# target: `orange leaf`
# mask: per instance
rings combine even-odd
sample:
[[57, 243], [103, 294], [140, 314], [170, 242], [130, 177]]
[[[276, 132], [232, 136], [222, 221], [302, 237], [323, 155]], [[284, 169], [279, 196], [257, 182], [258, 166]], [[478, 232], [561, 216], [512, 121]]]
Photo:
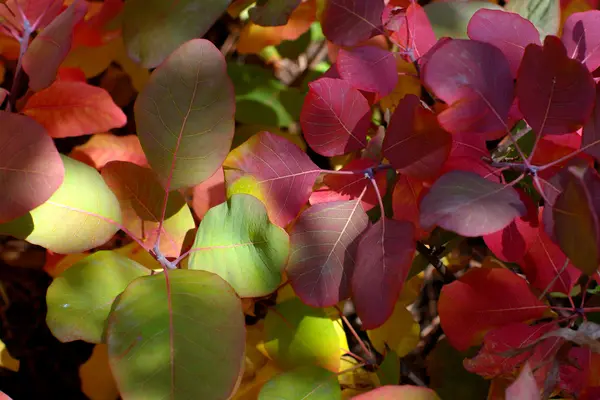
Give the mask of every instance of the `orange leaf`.
[[140, 166], [147, 166], [148, 164], [137, 136], [133, 135], [123, 136], [118, 136], [108, 133], [95, 134], [86, 144], [75, 147], [69, 155], [70, 157], [87, 164], [99, 170], [110, 161], [127, 161]]
[[106, 25], [120, 13], [123, 7], [123, 0], [106, 0], [102, 3], [90, 3], [90, 11], [84, 20], [77, 24], [74, 29], [73, 46], [83, 45], [93, 47], [102, 45], [119, 35], [119, 31], [114, 31], [106, 30]]
[[209, 209], [226, 201], [226, 193], [224, 173], [223, 168], [219, 168], [212, 176], [192, 189], [192, 202], [191, 206], [196, 215], [201, 220]]
[[103, 89], [81, 82], [57, 81], [49, 87], [32, 95], [21, 112], [33, 118], [45, 127], [51, 137], [60, 138], [76, 136], [107, 131], [111, 129], [124, 126], [127, 121], [125, 114], [116, 106], [107, 92]]

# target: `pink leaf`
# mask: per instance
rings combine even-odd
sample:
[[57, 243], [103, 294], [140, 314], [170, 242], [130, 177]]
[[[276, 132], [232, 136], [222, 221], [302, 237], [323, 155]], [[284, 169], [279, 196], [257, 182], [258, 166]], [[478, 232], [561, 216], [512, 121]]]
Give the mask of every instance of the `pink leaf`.
[[384, 18], [383, 22], [386, 29], [391, 31], [391, 38], [405, 51], [412, 52], [414, 59], [419, 59], [436, 44], [437, 40], [434, 32], [426, 13], [423, 8], [415, 2], [412, 2], [404, 12], [401, 8], [390, 5], [386, 7], [388, 14], [384, 13]]
[[522, 17], [518, 14], [499, 10], [494, 10], [482, 8], [476, 12], [470, 20], [468, 26], [468, 34], [471, 39], [491, 44], [499, 48], [506, 57], [509, 63], [512, 74], [516, 77], [519, 66], [527, 45], [531, 43], [541, 45], [539, 33], [534, 25], [528, 20]]
[[63, 182], [64, 176], [64, 167], [57, 149], [43, 127], [29, 117], [0, 111], [0, 193], [0, 224], [18, 218], [47, 201]]
[[[321, 171], [300, 148], [282, 137], [268, 132], [262, 132], [253, 136], [242, 145], [231, 151], [224, 164], [225, 167], [237, 169], [241, 173], [250, 175], [255, 181], [267, 207], [268, 215], [272, 222], [282, 227], [286, 226], [294, 218], [309, 199], [315, 180]], [[232, 179], [234, 174], [229, 175], [226, 171], [226, 179], [228, 187], [236, 184]]]
[[301, 126], [306, 140], [313, 150], [322, 155], [327, 156], [341, 155], [346, 153], [364, 148], [366, 144], [366, 138], [370, 122], [370, 108], [366, 99], [346, 81], [329, 78], [322, 78], [309, 84], [309, 92], [305, 99], [300, 118]]
[[567, 19], [563, 27], [562, 40], [566, 48], [568, 56], [581, 62], [586, 65], [587, 69], [592, 72], [600, 66], [600, 11], [596, 10], [591, 10], [586, 12], [580, 12], [571, 14]]
[[382, 32], [381, 21], [381, 16], [385, 6], [383, 0], [329, 0], [325, 4], [321, 19], [324, 34], [329, 41], [341, 46], [353, 46]]
[[499, 49], [487, 43], [467, 40], [448, 40], [435, 49], [425, 62], [422, 75], [424, 84], [438, 97], [451, 106], [439, 114], [438, 118], [443, 128], [452, 133], [488, 134], [497, 137], [506, 134], [508, 117], [513, 99], [513, 79], [508, 61]]
[[76, 0], [62, 13], [55, 19], [32, 41], [23, 58], [23, 68], [29, 77], [29, 85], [33, 91], [38, 91], [47, 87], [55, 80], [59, 67], [66, 57], [71, 47], [71, 43], [75, 24], [83, 19], [87, 11], [88, 7], [87, 3], [80, 0]]
[[511, 223], [513, 219], [525, 214], [527, 210], [514, 188], [487, 180], [472, 172], [452, 171], [443, 176], [435, 182], [420, 204], [421, 216], [420, 222], [423, 228], [428, 229], [436, 225], [464, 236], [473, 237], [489, 234], [502, 229]]
[[532, 373], [529, 363], [526, 363], [522, 369], [517, 380], [508, 387], [506, 391], [506, 400], [537, 400], [541, 399], [540, 390]]
[[318, 204], [311, 207], [300, 215], [290, 232], [291, 248], [291, 254], [287, 270], [288, 276], [295, 291], [305, 304], [315, 307], [325, 307], [332, 306], [350, 296], [351, 279], [354, 268], [359, 237], [368, 225], [368, 217], [362, 209], [358, 200], [346, 202], [342, 201]]
[[593, 79], [589, 71], [579, 62], [568, 57], [564, 46], [557, 37], [547, 36], [542, 47], [532, 44], [527, 47], [517, 77], [516, 91], [520, 109], [525, 119], [537, 135], [558, 134], [563, 134], [576, 131], [586, 122], [592, 111], [595, 97], [595, 87]]
[[355, 88], [369, 92], [374, 92], [383, 97], [391, 93], [394, 89], [398, 80], [398, 74], [394, 54], [378, 47], [370, 46], [364, 46], [348, 50], [344, 49], [340, 50], [337, 61], [337, 66], [339, 73], [343, 79], [351, 84]]
[[422, 106], [418, 97], [414, 95], [407, 95], [399, 103], [390, 121], [384, 141], [383, 148], [384, 155], [391, 163], [400, 172], [419, 179], [427, 179], [436, 177], [449, 155], [452, 143], [452, 136], [440, 127], [435, 114], [426, 109]]
[[354, 273], [352, 277], [352, 297], [357, 313], [361, 320], [364, 329], [374, 329], [382, 325], [392, 314], [397, 300], [409, 272], [414, 254], [416, 244], [414, 239], [415, 229], [411, 222], [391, 220], [383, 217], [367, 229], [359, 242]]

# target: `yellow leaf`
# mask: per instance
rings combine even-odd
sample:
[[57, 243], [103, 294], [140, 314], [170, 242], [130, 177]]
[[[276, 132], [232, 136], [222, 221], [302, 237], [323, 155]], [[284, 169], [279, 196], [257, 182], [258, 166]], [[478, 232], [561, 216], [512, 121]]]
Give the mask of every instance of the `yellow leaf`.
[[383, 325], [376, 329], [367, 331], [367, 333], [373, 345], [377, 351], [383, 354], [385, 353], [385, 343], [400, 356], [398, 357], [403, 357], [415, 348], [419, 342], [420, 338], [420, 327], [418, 323], [414, 321], [413, 315], [407, 310], [406, 305], [403, 301], [398, 301], [395, 306], [393, 314]]
[[12, 357], [8, 351], [5, 344], [0, 340], [0, 367], [2, 367], [10, 370], [16, 372], [19, 370], [20, 362]]
[[106, 344], [99, 344], [94, 347], [92, 355], [79, 369], [79, 373], [83, 393], [91, 400], [115, 400], [119, 397], [119, 393], [108, 363], [108, 349]]
[[278, 368], [274, 361], [269, 361], [267, 364], [257, 371], [253, 379], [247, 382], [242, 382], [232, 399], [233, 400], [256, 400], [263, 385], [273, 377], [278, 374], [284, 371]]
[[381, 106], [384, 110], [389, 109], [392, 113], [402, 99], [409, 94], [420, 96], [421, 92], [421, 86], [415, 66], [413, 64], [398, 57], [397, 60], [398, 82], [392, 93], [382, 98], [380, 102]]
[[340, 372], [347, 371], [339, 374], [337, 379], [342, 387], [370, 389], [380, 386], [380, 380], [375, 372], [370, 372], [362, 368], [353, 369], [360, 363], [351, 357], [345, 357], [341, 359]]

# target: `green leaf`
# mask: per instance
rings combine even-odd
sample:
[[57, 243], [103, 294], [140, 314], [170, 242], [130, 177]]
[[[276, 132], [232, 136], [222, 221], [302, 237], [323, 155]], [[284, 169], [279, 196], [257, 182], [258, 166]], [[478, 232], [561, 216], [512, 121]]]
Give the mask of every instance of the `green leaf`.
[[261, 390], [258, 399], [261, 400], [279, 400], [283, 399], [288, 400], [334, 400], [342, 398], [341, 389], [336, 374], [319, 367], [307, 365], [299, 367], [293, 370], [277, 375], [265, 384]]
[[[439, 2], [427, 4], [424, 8], [437, 38], [448, 37], [459, 39], [468, 39], [467, 30], [468, 23], [475, 12], [481, 8], [503, 10], [503, 8], [495, 4], [484, 1], [473, 1], [469, 2]], [[518, 2], [523, 0], [515, 0]]]
[[149, 270], [136, 262], [113, 251], [100, 251], [86, 257], [69, 268], [54, 280], [48, 289], [46, 297], [48, 308], [46, 320], [47, 324], [54, 336], [63, 342], [82, 340], [93, 343], [102, 343], [106, 320], [110, 312], [113, 301], [127, 286], [130, 282], [139, 277], [150, 274]]
[[241, 297], [262, 297], [274, 292], [281, 283], [281, 273], [285, 266], [289, 252], [289, 238], [285, 230], [271, 223], [264, 205], [255, 197], [244, 194], [235, 194], [224, 203], [210, 209], [206, 214], [198, 230], [189, 261], [188, 268], [213, 272], [220, 276], [230, 284]]
[[23, 216], [4, 224], [0, 224], [0, 233], [13, 236], [43, 247], [51, 251], [62, 254], [83, 252], [106, 243], [118, 230], [121, 219], [120, 207], [117, 199], [94, 168], [61, 154], [65, 169], [65, 175], [63, 183], [53, 195], [44, 203]]
[[212, 400], [229, 398], [241, 376], [244, 363], [245, 339], [244, 318], [240, 300], [230, 286], [218, 276], [209, 272], [177, 269], [168, 272], [168, 280], [161, 274], [136, 279], [128, 286], [115, 303], [108, 322], [107, 335], [110, 367], [122, 397], [126, 399], [163, 400], [193, 399]]
[[151, 166], [155, 171], [164, 187], [169, 191], [194, 186], [211, 177], [223, 162], [231, 146], [234, 132], [234, 115], [235, 109], [233, 87], [227, 74], [224, 57], [212, 43], [203, 39], [196, 39], [188, 42], [180, 47], [158, 68], [153, 73], [149, 81], [137, 98], [134, 109], [138, 135], [143, 149]]
[[376, 372], [382, 386], [389, 385], [398, 385], [400, 378], [400, 360], [397, 354], [392, 350], [388, 350], [383, 361]]
[[340, 340], [333, 321], [327, 316], [324, 309], [310, 307], [304, 304], [296, 297], [276, 305], [275, 311], [269, 311], [265, 320], [265, 348], [270, 357], [282, 368], [289, 369], [304, 365], [318, 365], [336, 373], [340, 365]]
[[231, 0], [180, 0], [176, 1], [154, 0], [127, 0], [123, 12], [123, 37], [130, 57], [147, 68], [153, 68], [157, 66], [171, 53], [184, 42], [195, 38], [202, 37], [226, 9]]
[[508, 3], [505, 10], [519, 14], [533, 23], [540, 33], [542, 42], [547, 35], [557, 35], [560, 27], [560, 2], [556, 0], [521, 0], [515, 1], [513, 0]]
[[236, 120], [241, 123], [247, 124], [268, 125], [280, 127], [287, 127], [299, 119], [304, 98], [304, 94], [296, 88], [289, 88], [276, 79], [270, 71], [255, 65], [247, 64], [228, 63], [227, 67], [228, 73], [234, 83], [236, 95]]

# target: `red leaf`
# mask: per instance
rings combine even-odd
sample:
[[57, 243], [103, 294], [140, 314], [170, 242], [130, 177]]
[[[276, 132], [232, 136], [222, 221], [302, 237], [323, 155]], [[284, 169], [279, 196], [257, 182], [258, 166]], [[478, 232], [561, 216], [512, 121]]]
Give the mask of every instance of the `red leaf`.
[[372, 46], [363, 46], [356, 48], [347, 50], [342, 48], [338, 54], [337, 65], [339, 73], [343, 79], [351, 84], [355, 88], [369, 92], [374, 92], [383, 97], [391, 93], [394, 89], [398, 80], [398, 74], [394, 54], [386, 50]]
[[473, 135], [469, 133], [452, 134], [452, 147], [450, 155], [451, 158], [458, 157], [469, 157], [480, 161], [482, 157], [489, 157], [489, 152], [486, 146], [486, 141], [484, 137], [480, 135]]
[[384, 141], [383, 148], [384, 155], [391, 163], [397, 169], [402, 173], [420, 179], [429, 179], [437, 176], [450, 153], [452, 142], [452, 136], [440, 127], [434, 114], [422, 106], [418, 97], [414, 95], [407, 95], [399, 103], [390, 121]]
[[591, 10], [586, 12], [580, 12], [571, 14], [567, 19], [563, 27], [562, 40], [566, 48], [568, 56], [581, 62], [586, 65], [587, 69], [592, 72], [600, 66], [600, 11], [596, 10]]
[[34, 94], [29, 98], [22, 111], [25, 114], [35, 119], [45, 127], [51, 137], [60, 138], [75, 136], [107, 131], [111, 129], [124, 126], [127, 122], [127, 118], [121, 109], [115, 105], [110, 96], [104, 89], [89, 85], [83, 82], [58, 81], [46, 89]]
[[68, 8], [55, 19], [32, 41], [23, 57], [23, 68], [29, 77], [29, 85], [32, 90], [39, 91], [49, 86], [55, 79], [59, 68], [69, 52], [73, 35], [73, 31], [75, 24], [83, 18], [87, 11], [88, 7], [87, 3], [80, 0], [75, 0]]
[[20, 17], [19, 7], [23, 12], [27, 19], [32, 24], [39, 19], [38, 29], [41, 29], [45, 27], [60, 14], [64, 2], [53, 0], [18, 0], [18, 7], [16, 0], [9, 0], [5, 2], [7, 7], [0, 7], [0, 20], [6, 19], [14, 26], [22, 26], [22, 21]]
[[412, 58], [417, 59], [421, 57], [435, 45], [437, 41], [436, 37], [427, 15], [422, 7], [415, 2], [411, 2], [406, 11], [400, 11], [403, 9], [396, 8], [389, 4], [386, 8], [389, 16], [387, 19], [385, 12], [383, 22], [386, 29], [391, 31], [391, 38], [405, 51], [412, 52]]
[[468, 35], [471, 39], [491, 44], [499, 48], [506, 57], [509, 63], [512, 74], [516, 77], [518, 69], [527, 45], [531, 43], [541, 45], [539, 32], [535, 26], [528, 20], [515, 13], [508, 12], [501, 10], [494, 10], [482, 8], [477, 11], [470, 20], [467, 29]]
[[[265, 202], [270, 220], [274, 223], [282, 227], [286, 226], [291, 220], [295, 218], [309, 199], [315, 180], [321, 171], [300, 148], [282, 137], [266, 132], [262, 132], [253, 136], [242, 145], [231, 151], [223, 166], [239, 170], [254, 177]], [[231, 175], [226, 172], [226, 180], [229, 187], [235, 183]]]
[[397, 300], [409, 272], [414, 254], [416, 244], [414, 239], [415, 229], [411, 222], [391, 220], [383, 217], [366, 230], [359, 242], [354, 273], [352, 277], [352, 297], [357, 313], [361, 320], [364, 329], [374, 329], [382, 325], [392, 314]]
[[592, 117], [588, 120], [583, 129], [582, 136], [582, 141], [581, 143], [582, 147], [586, 147], [585, 152], [595, 158], [595, 159], [600, 161], [600, 85], [596, 85], [596, 98], [595, 105], [593, 110]]
[[355, 264], [358, 239], [368, 224], [368, 218], [357, 200], [345, 202], [341, 201], [314, 205], [302, 213], [294, 225], [290, 233], [291, 247], [291, 255], [287, 269], [287, 273], [295, 292], [305, 304], [315, 307], [329, 307], [350, 296], [351, 279]]
[[437, 46], [423, 67], [423, 82], [435, 95], [451, 106], [438, 115], [441, 126], [451, 133], [491, 134], [496, 137], [506, 134], [508, 117], [513, 99], [513, 79], [508, 61], [499, 49], [487, 43], [467, 40], [447, 40], [444, 44]]
[[330, 0], [325, 3], [325, 8], [322, 13], [321, 22], [324, 34], [329, 41], [341, 46], [353, 46], [382, 32], [381, 21], [381, 16], [385, 6], [384, 0]]
[[47, 201], [63, 182], [64, 176], [64, 167], [59, 154], [51, 138], [47, 136], [45, 129], [33, 120], [21, 115], [0, 111], [0, 190], [3, 194], [0, 198], [0, 223], [7, 222], [23, 215]]
[[192, 189], [192, 208], [199, 219], [202, 219], [209, 209], [226, 201], [226, 192], [223, 168], [219, 168], [212, 176]]
[[594, 104], [595, 94], [595, 87], [593, 79], [589, 71], [579, 62], [568, 57], [564, 46], [558, 38], [553, 36], [546, 36], [543, 47], [534, 44], [527, 46], [517, 77], [516, 92], [519, 103], [519, 107], [525, 119], [537, 135], [558, 134], [563, 134], [576, 131], [586, 122], [591, 113]]
[[428, 229], [436, 225], [464, 236], [472, 237], [484, 235], [495, 232], [502, 229], [511, 223], [513, 219], [526, 213], [526, 208], [520, 199], [518, 193], [511, 187], [487, 180], [472, 172], [452, 171], [443, 176], [435, 182], [420, 204], [421, 216], [420, 222], [423, 228]]
[[62, 67], [58, 69], [57, 80], [64, 81], [73, 81], [86, 82], [87, 80], [84, 71], [77, 67]]
[[527, 252], [535, 239], [539, 228], [538, 211], [537, 207], [530, 198], [521, 190], [517, 190], [520, 196], [521, 201], [526, 205], [527, 213], [523, 216], [519, 217], [514, 220], [502, 230], [486, 235], [483, 237], [486, 244], [496, 257], [506, 262], [518, 262]]
[[85, 46], [92, 47], [101, 46], [111, 39], [116, 36], [115, 32], [105, 31], [106, 25], [119, 15], [123, 7], [123, 0], [104, 0], [99, 11], [88, 19], [82, 21], [74, 27], [73, 46]]
[[365, 98], [347, 82], [339, 79], [322, 78], [309, 84], [309, 91], [304, 102], [300, 118], [301, 126], [306, 140], [313, 150], [324, 156], [332, 156], [339, 155], [364, 148], [366, 144], [366, 138], [370, 123], [370, 107]]
[[[310, 202], [312, 205], [327, 202], [358, 199], [366, 186], [367, 189], [361, 200], [361, 205], [366, 212], [378, 205], [378, 199], [375, 190], [367, 177], [363, 174], [358, 173], [353, 175], [326, 174], [323, 180], [324, 185], [318, 189], [313, 191], [310, 197]], [[371, 160], [365, 159], [356, 159], [351, 161], [340, 170], [346, 171], [351, 170], [359, 171], [374, 167], [378, 164]], [[386, 171], [381, 170], [375, 173], [375, 179], [381, 194], [386, 193], [387, 187], [387, 180]]]
[[457, 349], [463, 351], [476, 344], [485, 331], [511, 323], [540, 318], [548, 308], [531, 293], [526, 281], [507, 269], [495, 269], [480, 268], [470, 270], [458, 280], [443, 287], [440, 296], [438, 308], [442, 327], [450, 342]]
[[541, 398], [540, 390], [537, 385], [536, 381], [534, 377], [529, 363], [526, 363], [516, 381], [509, 386], [506, 391], [506, 400], [540, 400]]
[[[580, 148], [582, 141], [582, 137], [577, 132], [573, 132], [562, 135], [550, 135], [540, 138], [535, 152], [532, 158], [532, 163], [535, 165], [544, 165], [552, 162], [571, 154]], [[554, 171], [557, 171], [567, 164], [568, 161], [558, 164]]]
[[600, 354], [595, 353], [586, 347], [575, 347], [570, 349], [568, 356], [573, 364], [562, 364], [560, 368], [560, 377], [559, 382], [560, 388], [574, 395], [575, 399], [590, 400], [597, 399], [600, 392]]
[[122, 136], [118, 136], [108, 133], [94, 134], [89, 141], [82, 145], [75, 147], [69, 155], [70, 157], [87, 164], [97, 169], [100, 169], [109, 162], [114, 161], [127, 161], [140, 166], [147, 166], [148, 164], [137, 136], [133, 135]]
[[419, 204], [424, 194], [427, 190], [423, 182], [405, 175], [399, 175], [393, 191], [392, 198], [393, 218], [400, 221], [404, 220], [412, 222], [416, 228], [414, 236], [418, 239], [422, 239], [428, 236], [431, 231], [423, 229], [420, 225], [420, 217]]

